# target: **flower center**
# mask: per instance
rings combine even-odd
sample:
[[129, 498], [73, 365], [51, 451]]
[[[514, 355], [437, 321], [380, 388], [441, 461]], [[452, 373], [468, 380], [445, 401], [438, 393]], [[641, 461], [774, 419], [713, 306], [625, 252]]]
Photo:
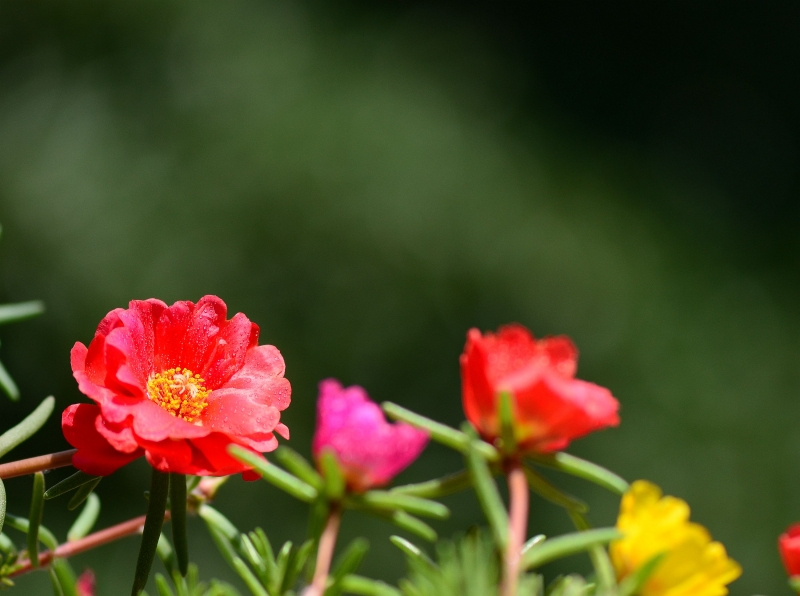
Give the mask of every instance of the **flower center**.
[[172, 415], [183, 419], [189, 422], [194, 422], [208, 405], [207, 396], [212, 392], [204, 386], [205, 381], [198, 374], [194, 374], [188, 368], [173, 368], [150, 376], [147, 383], [148, 397]]

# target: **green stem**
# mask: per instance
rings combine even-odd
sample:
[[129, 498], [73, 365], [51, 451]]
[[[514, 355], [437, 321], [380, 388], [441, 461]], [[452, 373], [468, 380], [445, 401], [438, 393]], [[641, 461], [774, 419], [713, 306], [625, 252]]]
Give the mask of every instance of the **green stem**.
[[169, 482], [170, 486], [170, 504], [172, 519], [172, 530], [173, 542], [177, 560], [178, 566], [181, 576], [186, 577], [189, 561], [188, 552], [186, 512], [187, 504], [187, 488], [185, 475], [181, 474], [171, 473]]
[[38, 552], [39, 530], [41, 524], [43, 512], [43, 496], [45, 488], [44, 475], [42, 472], [37, 472], [34, 476], [33, 487], [29, 518], [29, 525], [27, 537], [27, 543], [29, 558], [34, 567], [38, 566]]
[[153, 468], [152, 472], [150, 493], [148, 506], [136, 568], [135, 576], [132, 591], [132, 596], [138, 596], [144, 588], [148, 578], [157, 547], [158, 540], [162, 529], [169, 490], [169, 475], [161, 472]]

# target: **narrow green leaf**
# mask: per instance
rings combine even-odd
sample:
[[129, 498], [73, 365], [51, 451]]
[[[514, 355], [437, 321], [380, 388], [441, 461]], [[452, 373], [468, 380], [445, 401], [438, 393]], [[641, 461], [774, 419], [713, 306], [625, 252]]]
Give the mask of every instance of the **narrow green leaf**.
[[360, 596], [402, 596], [402, 592], [386, 583], [351, 574], [344, 577], [341, 582], [341, 588], [345, 593], [354, 594]]
[[390, 541], [398, 548], [409, 558], [417, 561], [430, 568], [436, 568], [437, 566], [429, 556], [417, 546], [409, 541], [397, 535], [390, 536]]
[[256, 548], [250, 536], [242, 532], [239, 539], [239, 548], [237, 549], [241, 555], [245, 557], [246, 561], [253, 566], [260, 566], [263, 562], [262, 557]]
[[5, 489], [3, 481], [0, 478], [0, 531], [1, 533], [5, 522], [6, 511], [7, 507], [7, 498]]
[[177, 572], [174, 550], [166, 537], [162, 532], [159, 537], [156, 552], [170, 576]]
[[160, 573], [156, 573], [155, 578], [155, 582], [158, 593], [159, 596], [175, 596], [175, 592], [171, 588], [166, 578]]
[[539, 534], [526, 541], [523, 546], [521, 550], [521, 555], [523, 555], [530, 549], [544, 541], [547, 537], [543, 534]]
[[335, 454], [331, 451], [326, 449], [319, 455], [319, 461], [324, 481], [325, 489], [325, 493], [328, 499], [332, 501], [339, 501], [343, 496], [345, 492], [346, 484], [344, 476]]
[[51, 487], [44, 493], [44, 499], [47, 500], [54, 498], [76, 489], [85, 484], [99, 477], [87, 474], [81, 471], [78, 471]]
[[618, 596], [632, 596], [639, 594], [647, 581], [664, 558], [667, 553], [658, 553], [638, 568], [635, 572], [624, 579], [619, 585]]
[[310, 508], [308, 524], [308, 537], [316, 541], [320, 538], [328, 519], [330, 504], [328, 500], [323, 496], [314, 501]]
[[305, 458], [297, 452], [286, 446], [282, 445], [273, 453], [278, 460], [287, 470], [319, 491], [323, 490], [324, 484], [323, 478]]
[[147, 581], [155, 554], [164, 519], [166, 505], [169, 492], [169, 475], [152, 468], [151, 485], [146, 518], [143, 530], [132, 589], [132, 596], [138, 596], [144, 588]]
[[611, 541], [619, 538], [623, 535], [615, 528], [602, 528], [597, 529], [571, 533], [545, 540], [536, 546], [528, 550], [522, 558], [522, 568], [527, 570], [539, 567], [554, 560], [586, 551], [593, 546], [606, 544]]
[[249, 535], [241, 534], [239, 552], [255, 570], [262, 585], [269, 586], [274, 582], [275, 576], [274, 572], [275, 568], [274, 563], [266, 560], [255, 543], [259, 541], [258, 536], [252, 532]]
[[191, 493], [200, 483], [202, 480], [202, 476], [195, 476], [187, 476], [187, 493]]
[[[381, 407], [390, 418], [402, 421], [416, 427], [427, 431], [433, 440], [461, 453], [466, 454], [470, 445], [470, 439], [465, 433], [448, 426], [427, 418], [391, 402], [384, 402]], [[500, 457], [499, 452], [486, 442], [480, 442], [474, 447], [480, 451], [484, 458], [490, 461], [497, 461]]]
[[415, 515], [443, 520], [448, 518], [450, 514], [449, 509], [441, 503], [413, 496], [377, 490], [372, 490], [353, 498], [360, 501], [361, 507], [384, 509], [400, 509]]
[[265, 532], [260, 528], [256, 528], [255, 533], [258, 537], [258, 541], [260, 545], [260, 550], [267, 569], [267, 573], [270, 578], [274, 578], [277, 574], [277, 567], [274, 552], [270, 542]]
[[11, 539], [4, 533], [0, 533], [0, 552], [5, 554], [9, 554], [16, 553], [17, 551], [16, 547]]
[[44, 500], [43, 498], [45, 481], [43, 472], [38, 472], [33, 475], [33, 486], [31, 500], [29, 519], [29, 525], [27, 537], [27, 546], [29, 559], [32, 567], [36, 569], [39, 565], [38, 556], [39, 530], [42, 521]]
[[512, 397], [509, 392], [505, 391], [499, 393], [497, 408], [501, 428], [502, 450], [507, 454], [514, 454], [517, 450], [517, 442], [515, 436], [515, 426]]
[[2, 363], [0, 361], [0, 387], [12, 401], [18, 401], [20, 397], [20, 392], [18, 387]]
[[572, 511], [583, 513], [588, 512], [588, 506], [582, 501], [563, 492], [552, 484], [543, 476], [536, 471], [525, 465], [523, 468], [530, 488], [535, 492], [548, 501]]
[[39, 406], [21, 422], [4, 433], [0, 437], [0, 458], [26, 440], [41, 428], [50, 416], [54, 408], [55, 400], [51, 395], [43, 400]]
[[179, 573], [185, 578], [189, 563], [187, 533], [186, 515], [187, 501], [187, 484], [185, 475], [172, 473], [169, 480], [170, 500], [171, 520], [173, 541]]
[[0, 305], [0, 325], [20, 321], [34, 317], [44, 312], [44, 303], [40, 301], [30, 301], [20, 303]]
[[256, 472], [265, 480], [298, 499], [308, 503], [317, 498], [317, 491], [310, 485], [275, 465], [269, 463], [257, 455], [237, 445], [231, 445], [228, 449], [229, 453], [236, 459], [253, 467]]
[[420, 483], [400, 486], [390, 489], [391, 493], [405, 494], [425, 498], [439, 498], [462, 491], [472, 486], [472, 480], [471, 476], [467, 470], [464, 470], [439, 478]]
[[491, 528], [496, 544], [501, 551], [506, 548], [508, 529], [508, 515], [504, 506], [491, 472], [486, 461], [475, 448], [470, 448], [467, 455], [467, 466], [472, 476], [474, 486], [477, 497]]
[[233, 559], [233, 567], [244, 583], [254, 596], [270, 596], [266, 590], [261, 585], [258, 580], [241, 558], [237, 557]]
[[68, 503], [68, 510], [75, 510], [87, 499], [101, 481], [103, 477], [97, 477], [80, 486]]
[[588, 584], [584, 578], [576, 574], [571, 574], [566, 576], [562, 576], [556, 579], [547, 589], [547, 596], [584, 596], [597, 591], [592, 584]]
[[[594, 568], [597, 579], [597, 593], [602, 596], [616, 596], [617, 590], [616, 575], [614, 569], [604, 545], [598, 544], [588, 547], [588, 552]], [[591, 526], [586, 518], [581, 514], [575, 511], [567, 511], [577, 529], [581, 531], [587, 531], [591, 529]]]
[[55, 575], [64, 596], [78, 596], [76, 584], [76, 578], [72, 569], [67, 560], [63, 559], [54, 559], [51, 563], [51, 570]]
[[[6, 515], [6, 526], [17, 530], [23, 533], [27, 534], [29, 530], [29, 523], [28, 519], [8, 513]], [[43, 525], [40, 525], [38, 534], [39, 539], [46, 548], [53, 551], [58, 546], [58, 542], [54, 535]]]
[[348, 546], [337, 559], [334, 565], [331, 576], [335, 581], [339, 580], [348, 574], [355, 572], [358, 568], [369, 550], [369, 542], [363, 538], [355, 538]]
[[287, 541], [280, 550], [276, 558], [276, 579], [275, 592], [280, 594], [284, 591], [283, 589], [292, 551], [293, 545], [292, 541]]
[[217, 529], [227, 540], [232, 541], [236, 540], [240, 536], [240, 531], [221, 513], [209, 505], [203, 504], [199, 509], [198, 514], [208, 525]]
[[237, 556], [229, 539], [219, 528], [211, 523], [206, 519], [203, 520], [206, 521], [207, 529], [224, 560], [232, 567], [234, 566], [233, 560], [238, 557]]
[[315, 541], [309, 539], [296, 550], [289, 565], [284, 583], [285, 585], [290, 587], [294, 585], [300, 575], [316, 545]]
[[68, 541], [74, 541], [84, 537], [91, 531], [98, 518], [100, 511], [100, 498], [92, 492], [88, 497], [85, 505], [77, 518], [68, 531], [67, 538]]
[[385, 512], [378, 510], [367, 510], [368, 513], [385, 520], [391, 523], [399, 528], [409, 532], [429, 542], [435, 542], [438, 536], [435, 530], [421, 520], [403, 511]]
[[54, 596], [64, 596], [64, 592], [61, 587], [59, 580], [54, 569], [51, 568], [46, 571], [48, 571], [48, 575], [50, 579], [53, 590]]
[[622, 477], [598, 465], [565, 452], [558, 452], [553, 454], [529, 454], [530, 459], [534, 462], [589, 481], [620, 495], [628, 491], [629, 485]]

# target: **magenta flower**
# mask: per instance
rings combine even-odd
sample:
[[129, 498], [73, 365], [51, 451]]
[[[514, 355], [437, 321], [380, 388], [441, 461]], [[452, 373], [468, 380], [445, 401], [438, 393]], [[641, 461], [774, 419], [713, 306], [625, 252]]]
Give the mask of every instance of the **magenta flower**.
[[359, 386], [344, 388], [336, 379], [328, 379], [320, 382], [317, 409], [317, 424], [312, 447], [313, 455], [318, 460], [323, 451], [330, 450], [335, 455], [347, 481], [348, 489], [354, 492], [362, 492], [371, 488], [387, 484], [401, 471], [417, 458], [427, 444], [428, 438], [427, 433], [404, 423], [388, 423], [378, 405], [371, 400], [365, 390]]

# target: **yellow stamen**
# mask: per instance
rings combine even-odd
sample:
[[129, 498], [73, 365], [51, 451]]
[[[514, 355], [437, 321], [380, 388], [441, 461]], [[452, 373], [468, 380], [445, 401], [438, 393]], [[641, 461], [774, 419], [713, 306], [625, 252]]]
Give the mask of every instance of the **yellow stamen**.
[[206, 398], [212, 392], [204, 386], [205, 381], [198, 374], [194, 374], [187, 368], [173, 368], [150, 376], [147, 385], [148, 397], [172, 415], [183, 419], [189, 422], [195, 422], [202, 412], [208, 405]]

